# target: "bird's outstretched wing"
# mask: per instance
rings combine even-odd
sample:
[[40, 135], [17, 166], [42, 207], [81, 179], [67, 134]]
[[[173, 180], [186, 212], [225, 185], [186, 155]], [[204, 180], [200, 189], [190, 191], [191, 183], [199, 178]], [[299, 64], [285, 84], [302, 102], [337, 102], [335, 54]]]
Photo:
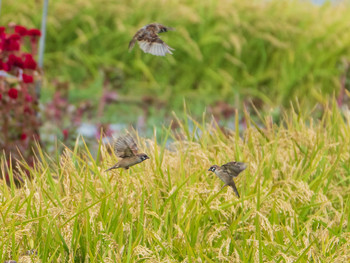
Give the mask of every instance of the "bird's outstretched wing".
[[165, 56], [167, 53], [172, 54], [171, 50], [175, 50], [174, 49], [168, 46], [164, 41], [160, 39], [156, 33], [151, 33], [153, 34], [146, 34], [141, 37], [138, 38], [138, 42], [140, 47], [145, 53], [149, 53], [153, 55], [160, 56]]
[[229, 162], [229, 163], [222, 165], [221, 169], [222, 167], [223, 171], [233, 177], [237, 177], [244, 169], [245, 171], [246, 166], [245, 164], [236, 162]]
[[136, 155], [138, 151], [138, 147], [133, 138], [130, 134], [127, 134], [127, 135], [120, 137], [115, 141], [114, 148], [115, 154], [119, 157], [123, 158], [135, 156]]

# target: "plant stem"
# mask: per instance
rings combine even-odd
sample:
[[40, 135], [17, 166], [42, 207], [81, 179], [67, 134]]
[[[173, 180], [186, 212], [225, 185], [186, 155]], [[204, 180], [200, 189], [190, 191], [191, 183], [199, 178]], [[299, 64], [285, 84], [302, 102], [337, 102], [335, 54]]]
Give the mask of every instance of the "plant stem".
[[[42, 75], [44, 51], [45, 47], [46, 27], [47, 16], [48, 10], [48, 6], [49, 0], [44, 0], [43, 13], [42, 17], [41, 30], [41, 35], [39, 43], [39, 48], [38, 61], [39, 69], [41, 72]], [[42, 80], [40, 79], [41, 80], [36, 83], [36, 93], [39, 100], [40, 97], [40, 89], [41, 91]]]

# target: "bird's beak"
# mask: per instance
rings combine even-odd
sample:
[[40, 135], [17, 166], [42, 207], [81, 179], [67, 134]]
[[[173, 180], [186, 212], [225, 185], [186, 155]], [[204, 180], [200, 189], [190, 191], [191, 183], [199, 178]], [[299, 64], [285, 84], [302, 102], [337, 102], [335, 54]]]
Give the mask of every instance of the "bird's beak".
[[208, 171], [211, 171], [211, 168], [209, 168]]
[[146, 156], [146, 159], [150, 159], [150, 157]]

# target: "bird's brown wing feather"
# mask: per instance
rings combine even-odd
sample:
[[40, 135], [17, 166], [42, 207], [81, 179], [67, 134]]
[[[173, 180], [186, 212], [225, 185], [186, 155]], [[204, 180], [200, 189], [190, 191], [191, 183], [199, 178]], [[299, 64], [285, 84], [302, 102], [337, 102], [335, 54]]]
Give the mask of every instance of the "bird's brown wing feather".
[[129, 47], [129, 52], [132, 50], [136, 42], [136, 38], [134, 38], [129, 42], [129, 46], [128, 49]]
[[144, 31], [144, 29], [141, 29], [137, 31], [130, 42], [129, 43], [129, 50], [130, 52], [133, 48], [135, 44], [139, 37], [143, 35]]
[[133, 138], [130, 134], [123, 136], [118, 138], [115, 143], [114, 148], [115, 154], [119, 157], [123, 158], [135, 156], [137, 154], [138, 150], [137, 144], [135, 142]]
[[229, 163], [222, 165], [221, 169], [222, 167], [223, 171], [233, 177], [237, 177], [239, 174], [239, 173], [243, 171], [240, 167], [241, 166], [236, 165], [236, 163], [234, 162], [229, 162]]

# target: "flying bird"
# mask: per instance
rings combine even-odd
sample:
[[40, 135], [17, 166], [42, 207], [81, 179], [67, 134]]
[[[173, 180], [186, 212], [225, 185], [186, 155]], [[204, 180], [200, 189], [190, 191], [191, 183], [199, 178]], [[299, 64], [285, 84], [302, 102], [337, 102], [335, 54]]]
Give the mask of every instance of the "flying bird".
[[118, 138], [115, 142], [114, 147], [114, 151], [116, 155], [116, 156], [121, 158], [121, 160], [114, 165], [114, 166], [106, 170], [106, 172], [111, 170], [114, 169], [121, 168], [128, 169], [132, 166], [142, 162], [150, 158], [144, 153], [138, 153], [138, 147], [133, 138], [129, 133], [128, 135], [122, 136]]
[[208, 171], [211, 171], [215, 173], [225, 184], [222, 188], [228, 186], [232, 187], [233, 190], [239, 199], [240, 196], [232, 177], [236, 177], [243, 171], [247, 168], [246, 164], [242, 162], [230, 162], [221, 166], [215, 165], [211, 166]]
[[158, 56], [164, 56], [168, 53], [171, 54], [174, 49], [170, 47], [163, 41], [159, 38], [158, 34], [164, 32], [170, 31], [174, 31], [175, 29], [171, 27], [167, 27], [158, 23], [152, 23], [145, 26], [138, 30], [129, 44], [129, 51], [131, 51], [135, 44], [137, 40], [140, 47], [145, 53], [149, 53]]

